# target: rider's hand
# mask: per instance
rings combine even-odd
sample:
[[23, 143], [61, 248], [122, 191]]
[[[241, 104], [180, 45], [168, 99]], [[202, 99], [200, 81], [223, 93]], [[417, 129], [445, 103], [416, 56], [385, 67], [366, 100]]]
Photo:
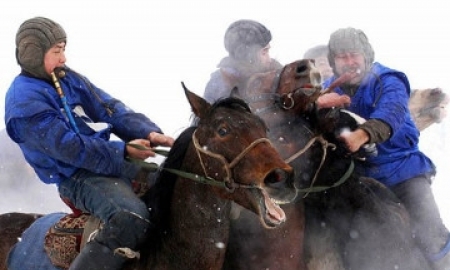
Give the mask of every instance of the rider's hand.
[[357, 129], [354, 131], [346, 131], [341, 133], [339, 137], [345, 144], [348, 150], [352, 153], [356, 152], [360, 149], [362, 145], [366, 144], [369, 140], [370, 138], [366, 131], [362, 129]]
[[322, 108], [343, 107], [349, 106], [351, 101], [349, 96], [347, 95], [340, 95], [334, 92], [330, 92], [332, 93], [327, 93], [322, 95], [317, 99], [316, 104], [317, 108], [321, 109]]
[[144, 160], [150, 157], [154, 157], [156, 154], [152, 150], [150, 141], [146, 139], [137, 139], [130, 141], [126, 146], [126, 152], [129, 157], [136, 159]]
[[151, 132], [148, 136], [147, 138], [150, 142], [152, 147], [157, 146], [163, 146], [170, 147], [173, 145], [174, 141], [175, 140], [171, 137], [160, 133], [155, 132]]

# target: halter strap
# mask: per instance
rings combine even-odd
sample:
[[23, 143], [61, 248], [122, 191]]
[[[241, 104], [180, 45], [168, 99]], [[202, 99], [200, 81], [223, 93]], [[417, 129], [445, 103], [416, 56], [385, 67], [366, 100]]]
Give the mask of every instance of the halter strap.
[[231, 169], [238, 164], [241, 159], [251, 150], [259, 143], [267, 143], [270, 145], [272, 145], [271, 141], [266, 138], [260, 138], [255, 140], [248, 146], [238, 155], [229, 163], [227, 161], [225, 157], [219, 154], [210, 151], [201, 146], [198, 141], [196, 137], [196, 129], [192, 136], [192, 140], [205, 175], [208, 179], [209, 177], [207, 171], [200, 153], [201, 153], [219, 160], [219, 161], [223, 163], [223, 167], [226, 173], [226, 177], [224, 179], [225, 186], [231, 193], [236, 187], [255, 188], [255, 186], [251, 185], [245, 185], [236, 183], [232, 177]]

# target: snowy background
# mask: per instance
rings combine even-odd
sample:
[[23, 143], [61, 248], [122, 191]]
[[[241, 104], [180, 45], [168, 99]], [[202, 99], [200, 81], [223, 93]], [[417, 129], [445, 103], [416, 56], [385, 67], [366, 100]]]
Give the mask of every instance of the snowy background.
[[[206, 0], [123, 1], [111, 0], [106, 1], [70, 0], [63, 1], [43, 0], [17, 0], [0, 2], [0, 117], [4, 117], [4, 95], [12, 79], [19, 71], [14, 55], [15, 32], [23, 21], [34, 16], [46, 16], [60, 23], [69, 35], [66, 53], [68, 65], [86, 76], [99, 86], [137, 110], [146, 114], [162, 127], [166, 134], [176, 137], [190, 122], [190, 112], [179, 82], [184, 81], [188, 88], [201, 95], [205, 85], [217, 63], [226, 53], [223, 47], [223, 35], [229, 24], [238, 19], [252, 19], [262, 22], [271, 30], [273, 37], [271, 55], [284, 64], [300, 59], [307, 49], [318, 44], [327, 43], [330, 33], [339, 28], [351, 26], [362, 29], [367, 34], [374, 49], [376, 61], [406, 72], [413, 88], [441, 87], [448, 93], [450, 89], [448, 63], [450, 59], [450, 21], [444, 0], [435, 0], [408, 2], [391, 0], [367, 1], [346, 0], [336, 1], [320, 0], [304, 1]], [[11, 179], [12, 184], [0, 183], [0, 213], [13, 211], [45, 213], [68, 210], [59, 200], [55, 187], [42, 184], [36, 179]], [[440, 124], [435, 124], [422, 133], [420, 146], [436, 163], [438, 171], [433, 187], [445, 222], [450, 226], [450, 198], [447, 194], [450, 190], [449, 142], [450, 127], [450, 117]], [[0, 121], [0, 129], [4, 129], [4, 121]]]

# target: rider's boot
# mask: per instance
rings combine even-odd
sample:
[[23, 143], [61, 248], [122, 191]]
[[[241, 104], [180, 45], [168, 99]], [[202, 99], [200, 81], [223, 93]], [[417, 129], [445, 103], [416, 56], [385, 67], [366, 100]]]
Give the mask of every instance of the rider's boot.
[[112, 250], [94, 240], [92, 240], [84, 246], [79, 255], [75, 259], [70, 266], [69, 270], [117, 270], [122, 268], [122, 266], [126, 260], [126, 258], [119, 254], [115, 254]]
[[135, 213], [124, 211], [120, 211], [113, 215], [93, 239], [85, 245], [68, 270], [110, 270], [121, 269], [127, 258], [131, 259], [139, 257], [139, 253], [132, 250], [144, 242], [147, 238], [150, 225], [149, 220]]

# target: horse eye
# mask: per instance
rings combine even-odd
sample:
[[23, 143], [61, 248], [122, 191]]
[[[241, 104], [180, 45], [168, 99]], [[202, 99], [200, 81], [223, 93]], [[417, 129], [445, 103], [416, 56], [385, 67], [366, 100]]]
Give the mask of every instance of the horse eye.
[[228, 129], [225, 127], [220, 127], [217, 132], [218, 132], [218, 134], [222, 137], [228, 134]]

